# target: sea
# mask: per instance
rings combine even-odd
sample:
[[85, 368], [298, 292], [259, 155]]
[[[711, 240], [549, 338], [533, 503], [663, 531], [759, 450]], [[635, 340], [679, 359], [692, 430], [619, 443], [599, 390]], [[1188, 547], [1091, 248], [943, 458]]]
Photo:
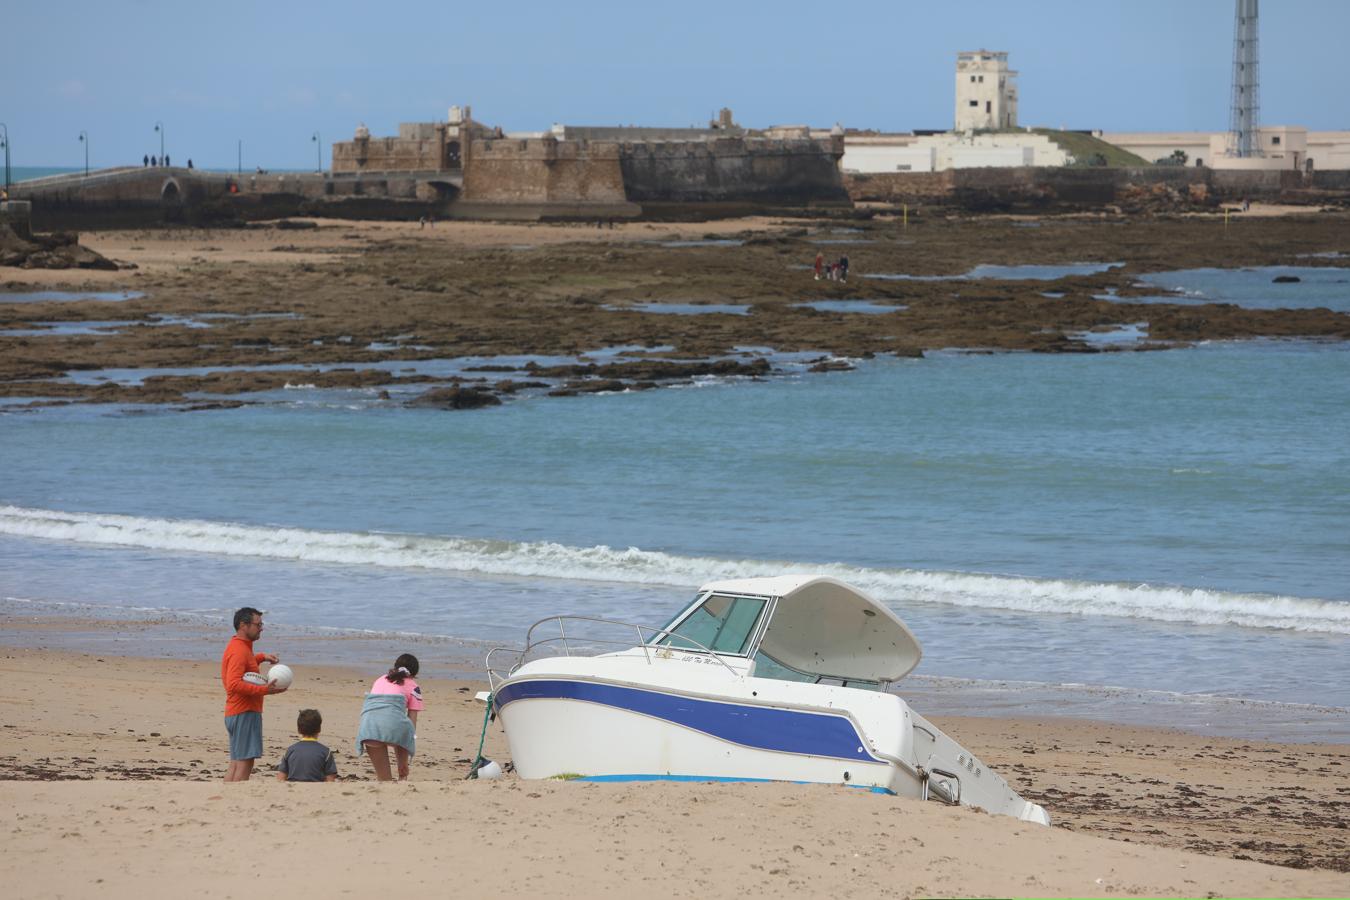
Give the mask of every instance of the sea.
[[1249, 736], [1350, 742], [1350, 344], [1259, 339], [1142, 353], [1045, 354], [933, 351], [921, 359], [854, 359], [854, 370], [809, 374], [803, 365], [773, 379], [709, 378], [658, 390], [563, 398], [526, 396], [489, 409], [451, 412], [408, 408], [373, 389], [325, 390], [298, 382], [252, 406], [185, 413], [154, 406], [0, 404], [0, 617], [33, 615], [192, 622], [224, 629], [234, 607], [267, 609], [270, 641], [303, 635], [445, 641], [475, 660], [494, 644], [519, 646], [532, 622], [562, 613], [661, 626], [708, 580], [785, 573], [828, 574], [863, 589], [902, 617], [925, 649], [917, 672], [893, 686], [928, 714], [1074, 715]]

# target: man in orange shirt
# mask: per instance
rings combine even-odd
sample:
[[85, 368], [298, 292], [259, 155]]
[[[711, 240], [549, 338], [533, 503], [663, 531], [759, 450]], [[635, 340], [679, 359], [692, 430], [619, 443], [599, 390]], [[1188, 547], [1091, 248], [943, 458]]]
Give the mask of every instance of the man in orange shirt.
[[261, 635], [263, 629], [262, 612], [246, 606], [235, 613], [232, 621], [237, 631], [225, 648], [221, 665], [221, 676], [226, 692], [225, 723], [229, 738], [230, 760], [225, 782], [245, 781], [249, 779], [256, 759], [262, 755], [262, 710], [265, 695], [286, 691], [274, 682], [258, 684], [244, 679], [246, 673], [259, 673], [259, 663], [266, 661], [275, 665], [280, 660], [276, 654], [253, 653], [253, 644]]

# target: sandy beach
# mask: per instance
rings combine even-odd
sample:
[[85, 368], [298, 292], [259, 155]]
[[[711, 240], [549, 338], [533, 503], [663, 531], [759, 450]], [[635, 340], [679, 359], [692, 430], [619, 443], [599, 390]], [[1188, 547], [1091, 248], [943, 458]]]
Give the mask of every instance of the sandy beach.
[[[262, 891], [328, 894], [385, 891], [391, 884], [476, 897], [614, 895], [640, 888], [656, 895], [1045, 896], [1345, 896], [1348, 892], [1346, 745], [1269, 743], [1068, 719], [940, 718], [938, 723], [1004, 774], [1019, 792], [1048, 807], [1055, 824], [1047, 829], [987, 814], [827, 786], [530, 782], [510, 774], [497, 781], [464, 781], [482, 726], [483, 708], [472, 696], [486, 685], [466, 666], [423, 666], [428, 708], [419, 722], [419, 750], [409, 784], [379, 785], [352, 747], [363, 690], [380, 669], [374, 662], [326, 667], [315, 660], [344, 657], [342, 647], [313, 640], [289, 653], [281, 635], [269, 645], [298, 669], [294, 688], [265, 705], [264, 759], [250, 784], [222, 785], [226, 759], [218, 653], [225, 639], [202, 631], [187, 646], [184, 660], [64, 650], [59, 624], [8, 619], [0, 659], [0, 826], [8, 837], [0, 857], [0, 878], [18, 897], [179, 895], [234, 896]], [[292, 740], [296, 712], [309, 706], [325, 714], [323, 741], [338, 753], [340, 782], [331, 786], [276, 783], [271, 768]], [[82, 624], [83, 633], [103, 632], [110, 652], [151, 646], [155, 624]], [[505, 762], [510, 756], [496, 724], [488, 728], [484, 755]]]

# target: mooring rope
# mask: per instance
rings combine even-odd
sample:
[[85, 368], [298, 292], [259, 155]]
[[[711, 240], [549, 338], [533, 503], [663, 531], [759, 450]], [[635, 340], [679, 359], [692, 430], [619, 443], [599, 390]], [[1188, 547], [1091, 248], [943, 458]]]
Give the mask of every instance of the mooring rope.
[[493, 705], [495, 697], [490, 692], [485, 702], [485, 714], [481, 733], [479, 746], [469, 774], [465, 776], [466, 780], [478, 778], [478, 770], [487, 762], [482, 755], [482, 751], [485, 741], [487, 728], [492, 716]]

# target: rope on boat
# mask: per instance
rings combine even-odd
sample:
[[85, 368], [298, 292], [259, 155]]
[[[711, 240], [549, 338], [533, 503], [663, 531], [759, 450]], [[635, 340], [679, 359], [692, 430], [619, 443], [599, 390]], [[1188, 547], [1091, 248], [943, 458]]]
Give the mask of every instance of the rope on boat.
[[487, 728], [492, 716], [495, 694], [489, 693], [485, 703], [485, 714], [481, 733], [479, 746], [469, 774], [465, 776], [465, 780], [477, 779], [479, 769], [489, 761], [483, 757], [482, 752], [485, 741]]

